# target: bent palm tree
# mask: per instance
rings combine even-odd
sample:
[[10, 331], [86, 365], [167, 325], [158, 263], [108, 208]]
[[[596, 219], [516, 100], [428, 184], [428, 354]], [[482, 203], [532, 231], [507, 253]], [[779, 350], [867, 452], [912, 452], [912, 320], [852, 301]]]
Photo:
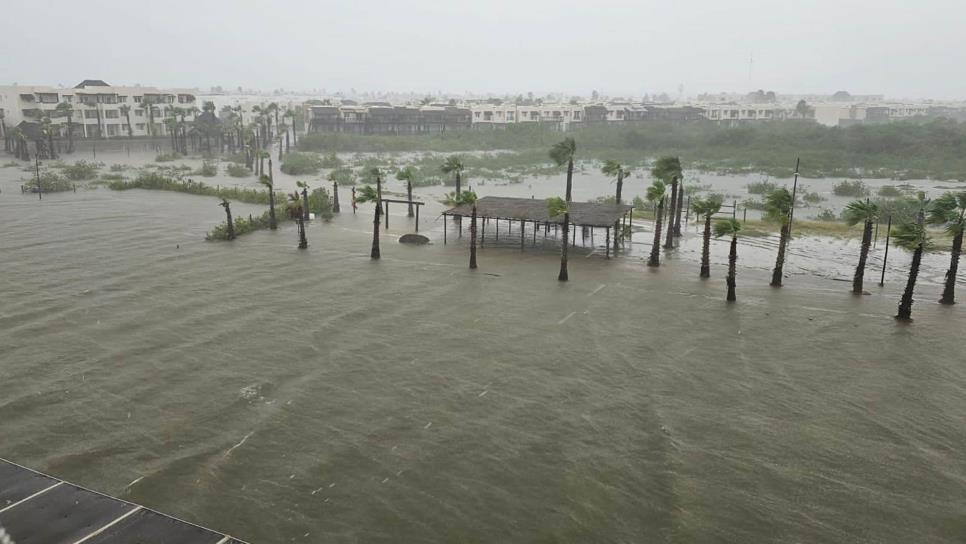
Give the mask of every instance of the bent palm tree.
[[[624, 178], [629, 174], [631, 170], [626, 168], [618, 162], [613, 160], [606, 160], [601, 170], [606, 176], [616, 177], [616, 187], [615, 204], [620, 205], [622, 202], [622, 191]], [[613, 245], [615, 252], [618, 248], [619, 244], [620, 220], [614, 222], [614, 238]]]
[[229, 240], [235, 239], [235, 234], [233, 220], [230, 208], [230, 202], [223, 198], [221, 203], [218, 205], [224, 207], [226, 213], [227, 219], [227, 235]]
[[934, 225], [945, 226], [946, 230], [953, 236], [950, 266], [946, 273], [943, 293], [939, 303], [948, 305], [955, 304], [955, 285], [957, 277], [958, 264], [962, 250], [963, 239], [966, 228], [966, 191], [957, 193], [946, 193], [934, 201], [928, 216], [928, 223]]
[[905, 289], [900, 301], [897, 314], [895, 318], [901, 321], [912, 321], [911, 312], [914, 301], [913, 296], [923, 253], [930, 247], [931, 242], [927, 231], [922, 221], [922, 215], [920, 211], [920, 219], [914, 222], [903, 222], [893, 229], [892, 236], [897, 245], [913, 252], [913, 256]]
[[121, 114], [125, 116], [126, 122], [126, 126], [129, 138], [133, 138], [133, 131], [130, 116], [131, 106], [124, 104], [119, 107]]
[[412, 184], [417, 175], [417, 170], [411, 166], [406, 166], [398, 171], [395, 179], [406, 182], [406, 186], [408, 205], [408, 211], [407, 216], [410, 217], [414, 216], [412, 193]]
[[470, 256], [469, 269], [477, 269], [477, 208], [476, 204], [477, 200], [477, 195], [472, 191], [464, 191], [455, 201], [455, 206], [468, 205], [472, 206], [471, 214], [470, 235]]
[[288, 213], [289, 217], [296, 220], [299, 239], [298, 249], [306, 249], [308, 245], [305, 229], [305, 210], [303, 204], [302, 196], [296, 191], [289, 195]]
[[699, 278], [710, 278], [710, 242], [712, 231], [712, 217], [719, 212], [722, 204], [722, 197], [718, 195], [710, 195], [708, 198], [695, 200], [692, 207], [696, 215], [704, 218], [703, 244], [701, 265]]
[[655, 217], [654, 238], [647, 266], [656, 267], [660, 265], [660, 244], [663, 213], [666, 197], [666, 185], [659, 179], [655, 179], [647, 190], [646, 195], [647, 200], [652, 203], [657, 202]]
[[302, 212], [303, 216], [303, 220], [308, 221], [309, 219], [308, 189], [309, 187], [307, 183], [301, 181], [297, 181], [296, 184], [297, 188], [301, 189], [301, 193], [303, 201], [303, 208]]
[[781, 226], [778, 253], [770, 286], [777, 287], [782, 287], [783, 268], [787, 244], [790, 237], [790, 216], [792, 208], [792, 195], [786, 188], [780, 188], [769, 193], [765, 200], [765, 218], [770, 221], [780, 223]]
[[569, 204], [572, 199], [572, 184], [574, 165], [574, 160], [576, 152], [576, 144], [573, 138], [569, 137], [558, 143], [553, 145], [549, 153], [551, 159], [555, 162], [557, 166], [567, 165], [567, 178], [565, 200], [568, 206], [563, 213], [563, 234], [560, 271], [558, 275], [558, 281], [568, 281], [569, 277], [568, 266], [568, 252], [570, 216], [569, 211]]
[[260, 183], [268, 189], [269, 195], [269, 225], [271, 230], [277, 230], [277, 222], [275, 212], [275, 207], [274, 186], [272, 178], [269, 176], [262, 175], [259, 180]]
[[678, 209], [679, 190], [678, 192], [679, 180], [683, 175], [679, 158], [672, 156], [664, 156], [657, 160], [651, 171], [651, 175], [656, 179], [661, 181], [666, 185], [671, 184], [671, 194], [668, 230], [666, 234], [665, 249], [673, 249], [674, 212]]
[[440, 169], [443, 174], [455, 174], [455, 192], [457, 199], [461, 192], [461, 188], [462, 174], [465, 168], [460, 156], [456, 155], [453, 155], [446, 158]]
[[872, 240], [873, 226], [879, 215], [878, 205], [867, 200], [858, 200], [850, 202], [843, 211], [843, 218], [850, 227], [863, 222], [863, 234], [858, 265], [854, 273], [852, 293], [860, 295], [864, 292], [863, 285], [865, 268]]
[[731, 241], [729, 255], [729, 263], [728, 274], [726, 278], [726, 282], [728, 290], [726, 300], [730, 302], [736, 301], [736, 276], [737, 244], [738, 234], [742, 230], [742, 226], [740, 222], [733, 218], [716, 222], [714, 226], [715, 237], [720, 237], [730, 235]]
[[73, 132], [73, 124], [72, 119], [74, 111], [71, 103], [65, 102], [57, 103], [55, 110], [59, 116], [65, 116], [67, 120], [68, 153], [74, 153]]
[[375, 207], [373, 225], [373, 235], [371, 251], [371, 259], [381, 259], [379, 235], [380, 219], [382, 214], [381, 183], [382, 173], [380, 169], [373, 167], [370, 171], [370, 175], [375, 178], [377, 186], [375, 190], [369, 185], [363, 187], [356, 193], [355, 202], [375, 202]]

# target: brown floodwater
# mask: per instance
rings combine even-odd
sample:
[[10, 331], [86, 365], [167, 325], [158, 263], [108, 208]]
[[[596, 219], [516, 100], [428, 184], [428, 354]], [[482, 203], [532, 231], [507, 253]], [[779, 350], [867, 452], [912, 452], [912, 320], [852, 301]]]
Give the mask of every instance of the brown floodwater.
[[[44, 196], [20, 195], [15, 168], [0, 173], [0, 456], [256, 543], [279, 542], [962, 542], [966, 521], [966, 359], [963, 354], [964, 308], [936, 305], [949, 254], [928, 255], [924, 263], [911, 325], [893, 321], [910, 255], [892, 248], [884, 287], [878, 287], [881, 246], [870, 259], [866, 297], [848, 294], [858, 243], [821, 238], [792, 241], [784, 289], [768, 288], [775, 238], [745, 239], [739, 247], [738, 304], [724, 303], [727, 243], [714, 241], [711, 280], [697, 279], [701, 240], [692, 224], [658, 270], [643, 266], [651, 241], [650, 223], [638, 222], [632, 242], [613, 259], [604, 259], [602, 232], [577, 244], [570, 263], [570, 283], [557, 283], [558, 247], [552, 237], [519, 251], [518, 224], [496, 244], [489, 227], [476, 272], [468, 270], [468, 237], [453, 230], [443, 246], [439, 204], [427, 203], [420, 228], [434, 243], [420, 248], [397, 244], [397, 237], [414, 229], [402, 206], [393, 207], [379, 262], [369, 260], [372, 207], [352, 215], [343, 194], [343, 214], [308, 226], [309, 250], [298, 251], [294, 225], [248, 235], [231, 243], [205, 243], [203, 234], [223, 219], [216, 199], [175, 193], [97, 189]], [[234, 205], [235, 215], [259, 212], [260, 206]]]

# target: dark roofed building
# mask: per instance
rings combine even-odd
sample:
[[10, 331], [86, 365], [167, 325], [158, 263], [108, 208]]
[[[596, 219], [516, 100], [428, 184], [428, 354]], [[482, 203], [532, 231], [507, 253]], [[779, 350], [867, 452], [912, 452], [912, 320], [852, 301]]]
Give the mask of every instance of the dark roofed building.
[[83, 81], [74, 87], [76, 89], [82, 89], [88, 87], [109, 87], [111, 86], [103, 80], [88, 80]]

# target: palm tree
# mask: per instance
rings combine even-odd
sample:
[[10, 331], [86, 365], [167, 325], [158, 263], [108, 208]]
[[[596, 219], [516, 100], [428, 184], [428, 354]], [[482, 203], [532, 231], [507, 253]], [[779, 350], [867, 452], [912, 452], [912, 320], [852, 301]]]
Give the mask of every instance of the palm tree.
[[101, 128], [100, 115], [100, 111], [96, 103], [92, 102], [88, 102], [83, 105], [94, 110], [96, 114], [97, 130], [97, 137], [102, 137]]
[[872, 241], [873, 226], [879, 215], [878, 205], [867, 200], [854, 200], [846, 206], [843, 212], [843, 218], [850, 227], [863, 222], [863, 234], [860, 252], [859, 261], [854, 274], [852, 292], [854, 294], [861, 295], [864, 291], [863, 287], [864, 273], [868, 256]]
[[271, 230], [277, 230], [277, 222], [275, 212], [274, 183], [271, 176], [262, 175], [258, 181], [267, 188], [269, 192], [269, 225]]
[[219, 205], [224, 207], [226, 213], [227, 219], [227, 231], [228, 239], [232, 240], [236, 238], [234, 229], [233, 220], [230, 208], [230, 202], [223, 198], [222, 197], [222, 201]]
[[726, 281], [728, 289], [726, 301], [731, 302], [737, 301], [735, 292], [736, 282], [737, 243], [738, 235], [742, 228], [741, 223], [734, 218], [717, 221], [715, 224], [714, 229], [716, 237], [731, 235], [731, 241], [729, 255], [729, 266]]
[[703, 244], [701, 265], [699, 278], [710, 278], [710, 242], [712, 231], [712, 217], [719, 212], [722, 204], [722, 197], [718, 195], [710, 195], [707, 199], [696, 199], [692, 205], [693, 211], [697, 217], [703, 217], [704, 221]]
[[370, 170], [370, 174], [376, 181], [377, 187], [374, 189], [368, 185], [361, 188], [356, 194], [355, 202], [375, 202], [375, 208], [373, 224], [373, 237], [371, 251], [371, 259], [380, 259], [381, 255], [380, 251], [379, 236], [380, 219], [382, 214], [381, 185], [382, 171], [375, 167]]
[[333, 179], [332, 208], [333, 213], [341, 213], [339, 201], [338, 188], [338, 182]]
[[0, 110], [0, 136], [2, 136], [4, 140], [4, 151], [9, 151], [9, 135], [8, 135], [5, 123], [5, 114], [3, 110]]
[[660, 265], [660, 242], [664, 208], [666, 197], [666, 184], [660, 179], [655, 179], [647, 190], [646, 195], [647, 200], [652, 203], [658, 202], [655, 217], [654, 238], [647, 266], [656, 267]]
[[129, 138], [133, 138], [133, 131], [130, 116], [131, 106], [124, 104], [119, 107], [120, 112], [125, 116], [126, 121], [126, 125]]
[[[631, 170], [626, 168], [617, 161], [607, 159], [601, 170], [605, 175], [612, 177], [616, 177], [616, 188], [615, 203], [618, 205], [622, 204], [622, 191], [624, 178], [629, 175]], [[619, 240], [618, 233], [620, 229], [620, 222], [619, 220], [614, 223], [614, 250], [618, 250]]]
[[296, 122], [298, 113], [296, 109], [288, 108], [285, 113], [285, 115], [291, 118], [292, 140], [292, 145], [297, 147], [297, 137]]
[[460, 156], [456, 155], [448, 156], [441, 167], [441, 172], [445, 174], [455, 174], [455, 194], [458, 199], [461, 192], [461, 177], [464, 170], [464, 165]]
[[563, 233], [560, 271], [558, 275], [558, 281], [568, 281], [569, 277], [568, 270], [568, 237], [570, 220], [569, 205], [572, 199], [572, 184], [575, 154], [576, 154], [576, 144], [573, 138], [569, 137], [551, 147], [549, 154], [557, 166], [567, 165], [567, 177], [565, 201], [568, 205], [563, 214]]
[[406, 166], [398, 171], [395, 179], [406, 182], [406, 187], [408, 203], [408, 217], [413, 217], [414, 213], [412, 201], [412, 184], [417, 176], [417, 170], [411, 166]]
[[57, 104], [55, 110], [59, 116], [65, 116], [67, 120], [68, 153], [73, 153], [74, 149], [73, 136], [73, 127], [72, 118], [74, 111], [70, 102], [62, 102]]
[[308, 191], [309, 187], [307, 183], [301, 181], [297, 181], [296, 184], [299, 189], [301, 189], [301, 193], [303, 200], [303, 219], [307, 221], [309, 220], [309, 214]]
[[149, 132], [152, 137], [155, 136], [155, 124], [154, 111], [155, 100], [145, 95], [142, 99], [141, 106], [145, 111], [147, 115], [148, 119], [148, 124]]
[[56, 159], [57, 157], [53, 142], [53, 135], [55, 131], [55, 128], [50, 117], [49, 112], [43, 112], [41, 120], [41, 132], [46, 136], [47, 152], [47, 157], [51, 159]]
[[306, 211], [302, 203], [302, 196], [297, 191], [288, 195], [289, 200], [289, 204], [287, 209], [289, 217], [296, 220], [299, 239], [298, 249], [306, 249], [308, 246], [305, 229], [305, 215]]
[[913, 252], [913, 256], [906, 286], [900, 301], [897, 314], [895, 318], [901, 321], [912, 321], [911, 314], [913, 302], [913, 294], [921, 262], [922, 254], [932, 245], [928, 233], [922, 220], [922, 212], [920, 212], [919, 217], [915, 222], [907, 221], [901, 223], [893, 229], [892, 237], [897, 245]]
[[955, 286], [958, 268], [958, 263], [962, 250], [963, 239], [966, 228], [966, 191], [957, 193], [947, 193], [936, 199], [929, 210], [928, 223], [933, 225], [944, 226], [949, 233], [953, 235], [951, 251], [951, 261], [945, 277], [945, 283], [943, 293], [939, 303], [948, 305], [955, 304]]
[[469, 269], [477, 269], [477, 208], [476, 204], [477, 200], [477, 195], [472, 191], [462, 192], [459, 198], [454, 201], [456, 206], [465, 205], [472, 205], [470, 232], [471, 236], [470, 245], [470, 256]]
[[788, 241], [790, 237], [790, 216], [792, 208], [792, 196], [786, 188], [780, 188], [768, 194], [765, 200], [765, 219], [781, 224], [778, 253], [770, 285], [774, 287], [782, 287], [784, 259]]
[[658, 159], [655, 163], [651, 171], [651, 175], [656, 179], [662, 181], [665, 185], [670, 184], [671, 188], [671, 194], [669, 220], [668, 230], [666, 234], [665, 249], [673, 249], [673, 238], [674, 216], [678, 206], [679, 193], [678, 189], [679, 179], [683, 176], [679, 158], [672, 156], [665, 156]]

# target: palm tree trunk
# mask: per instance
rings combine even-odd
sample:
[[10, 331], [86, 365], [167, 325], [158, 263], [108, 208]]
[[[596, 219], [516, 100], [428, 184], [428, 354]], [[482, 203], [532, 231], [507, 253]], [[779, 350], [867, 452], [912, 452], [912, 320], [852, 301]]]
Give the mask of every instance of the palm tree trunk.
[[674, 227], [673, 232], [674, 237], [681, 237], [681, 219], [685, 198], [683, 183], [683, 180], [680, 184], [677, 205], [674, 215]]
[[338, 192], [338, 183], [334, 181], [333, 184], [332, 210], [335, 213], [340, 213], [340, 208]]
[[963, 236], [964, 238], [963, 229], [961, 228], [958, 233], [954, 236], [952, 245], [950, 266], [946, 274], [945, 281], [945, 285], [940, 303], [950, 305], [955, 304], [955, 285], [957, 277], [958, 263], [962, 250]]
[[471, 236], [470, 245], [470, 256], [469, 269], [477, 269], [477, 250], [476, 246], [477, 234], [477, 208], [475, 203], [472, 208], [470, 231]]
[[789, 233], [789, 225], [786, 220], [781, 229], [777, 260], [773, 272], [773, 276], [770, 285], [773, 287], [781, 287], [783, 278], [783, 269], [784, 259]]
[[297, 220], [298, 222], [299, 244], [298, 247], [300, 249], [306, 249], [308, 246], [306, 235], [304, 217], [304, 209], [303, 213], [299, 215]]
[[864, 272], [872, 239], [873, 222], [867, 219], [864, 224], [862, 243], [860, 253], [859, 261], [854, 275], [852, 293], [860, 295], [864, 292], [863, 284], [864, 280]]
[[377, 198], [375, 204], [375, 208], [373, 224], [373, 237], [371, 251], [371, 259], [380, 259], [381, 255], [380, 250], [379, 234], [380, 226], [380, 220], [382, 211], [381, 190], [381, 180], [377, 175]]
[[666, 197], [662, 197], [659, 203], [656, 213], [654, 238], [651, 251], [647, 265], [651, 267], [656, 267], [660, 265], [660, 255], [661, 233], [663, 218], [663, 214], [664, 204]]
[[310, 219], [309, 212], [309, 208], [307, 188], [302, 188], [303, 211], [303, 215], [302, 213], [303, 220], [307, 221]]
[[231, 240], [235, 239], [235, 234], [232, 215], [231, 211], [229, 206], [225, 206], [225, 209], [227, 217], [227, 229], [228, 239]]
[[286, 154], [290, 152], [290, 141], [289, 134], [288, 130], [286, 130], [285, 135], [285, 150]]
[[74, 153], [73, 130], [72, 119], [72, 115], [68, 115], [67, 121], [68, 127], [68, 153]]
[[700, 271], [700, 278], [710, 278], [710, 250], [711, 228], [711, 215], [706, 215], [704, 228], [703, 239], [702, 259]]
[[411, 180], [407, 180], [407, 187], [408, 209], [408, 217], [413, 217], [414, 215], [412, 200], [412, 184]]
[[270, 214], [270, 230], [277, 230], [277, 223], [275, 211], [274, 185], [273, 180], [273, 172], [271, 159], [269, 159], [269, 177], [272, 182], [272, 186], [270, 188], [269, 200], [270, 208], [269, 212]]
[[667, 249], [673, 249], [673, 243], [674, 212], [677, 208], [678, 190], [678, 180], [676, 177], [672, 179], [672, 189], [669, 209], [668, 229], [666, 235], [666, 240], [664, 246]]
[[563, 232], [561, 255], [561, 261], [560, 270], [558, 276], [559, 281], [569, 281], [568, 264], [568, 256], [569, 234], [570, 218], [569, 211], [564, 214], [562, 234]]
[[920, 243], [914, 252], [907, 283], [898, 308], [898, 312], [895, 318], [904, 321], [912, 321], [911, 314], [913, 302], [913, 293], [919, 270], [924, 247]]
[[456, 173], [456, 187], [455, 192], [457, 199], [460, 195], [461, 193], [461, 174], [459, 170], [457, 170]]
[[736, 295], [735, 291], [736, 285], [736, 272], [737, 250], [737, 235], [733, 234], [731, 242], [729, 256], [729, 266], [728, 275], [726, 281], [728, 289], [727, 296], [727, 301], [732, 302], [736, 301]]

